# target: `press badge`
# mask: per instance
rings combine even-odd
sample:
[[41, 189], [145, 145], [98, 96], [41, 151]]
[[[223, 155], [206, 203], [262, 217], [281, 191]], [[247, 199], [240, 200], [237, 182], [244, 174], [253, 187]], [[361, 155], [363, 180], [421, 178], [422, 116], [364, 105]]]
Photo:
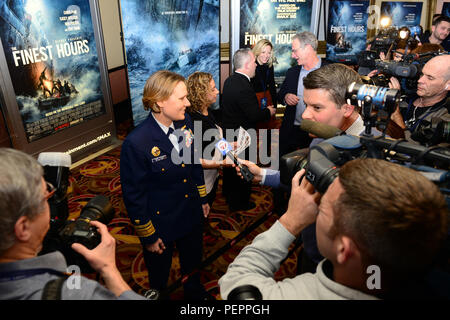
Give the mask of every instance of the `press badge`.
[[232, 149], [229, 143], [223, 138], [217, 142], [215, 146], [222, 154], [224, 157], [229, 151], [233, 150]]
[[267, 99], [268, 98], [264, 97], [262, 98], [261, 99], [261, 109], [263, 109], [267, 107]]

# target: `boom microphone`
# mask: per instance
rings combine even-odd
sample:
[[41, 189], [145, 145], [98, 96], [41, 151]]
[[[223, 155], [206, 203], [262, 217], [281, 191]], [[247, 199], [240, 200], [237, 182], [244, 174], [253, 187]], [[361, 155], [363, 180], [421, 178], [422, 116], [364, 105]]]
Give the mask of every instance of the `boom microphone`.
[[345, 132], [335, 127], [325, 124], [318, 122], [305, 119], [302, 119], [300, 126], [300, 129], [309, 133], [319, 138], [326, 139], [328, 139], [342, 134], [345, 133]]

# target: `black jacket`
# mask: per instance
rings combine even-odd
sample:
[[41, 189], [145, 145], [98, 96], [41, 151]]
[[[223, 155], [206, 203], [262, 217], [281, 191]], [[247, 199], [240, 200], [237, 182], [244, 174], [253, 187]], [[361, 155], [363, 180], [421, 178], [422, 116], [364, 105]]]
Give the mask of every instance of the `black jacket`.
[[249, 80], [243, 75], [238, 73], [234, 73], [228, 78], [227, 78], [224, 84], [222, 98], [222, 129], [238, 129], [241, 125], [244, 129], [255, 128], [258, 122], [264, 122], [270, 120], [270, 111], [267, 109], [260, 109], [255, 92]]
[[277, 96], [274, 77], [274, 66], [270, 67], [266, 64], [261, 66], [256, 60], [257, 66], [255, 72], [255, 76], [251, 79], [251, 83], [256, 93], [263, 92], [269, 89], [270, 94], [274, 107], [278, 106], [277, 105]]

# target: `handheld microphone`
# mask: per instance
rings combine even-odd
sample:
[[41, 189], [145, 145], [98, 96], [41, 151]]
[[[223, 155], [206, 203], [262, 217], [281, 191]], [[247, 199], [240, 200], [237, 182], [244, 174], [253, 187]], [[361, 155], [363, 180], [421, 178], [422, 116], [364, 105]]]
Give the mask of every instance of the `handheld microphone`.
[[250, 182], [254, 179], [254, 175], [252, 174], [247, 166], [240, 163], [234, 154], [230, 151], [226, 152], [227, 156], [231, 158], [235, 164], [235, 165], [239, 167], [241, 173], [243, 178], [246, 182]]
[[227, 155], [234, 163], [239, 168], [243, 178], [246, 182], [249, 182], [253, 180], [254, 176], [246, 165], [241, 164], [237, 158], [233, 153], [231, 148], [229, 144], [226, 140], [222, 138], [216, 144], [216, 146], [223, 155]]
[[335, 127], [325, 124], [318, 122], [305, 119], [302, 119], [300, 126], [300, 129], [314, 135], [315, 136], [319, 138], [326, 139], [328, 139], [342, 134], [345, 133], [345, 132]]

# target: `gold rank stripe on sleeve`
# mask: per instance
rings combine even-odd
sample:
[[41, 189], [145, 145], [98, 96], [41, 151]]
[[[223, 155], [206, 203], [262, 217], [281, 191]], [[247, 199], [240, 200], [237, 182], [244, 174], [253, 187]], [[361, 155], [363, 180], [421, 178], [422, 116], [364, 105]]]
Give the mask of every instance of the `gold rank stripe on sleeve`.
[[197, 186], [199, 194], [200, 194], [200, 197], [206, 197], [207, 193], [206, 192], [206, 186], [204, 185], [200, 186]]
[[150, 221], [144, 225], [134, 225], [134, 227], [138, 236], [142, 238], [144, 237], [148, 237], [155, 233], [155, 229], [151, 221]]

